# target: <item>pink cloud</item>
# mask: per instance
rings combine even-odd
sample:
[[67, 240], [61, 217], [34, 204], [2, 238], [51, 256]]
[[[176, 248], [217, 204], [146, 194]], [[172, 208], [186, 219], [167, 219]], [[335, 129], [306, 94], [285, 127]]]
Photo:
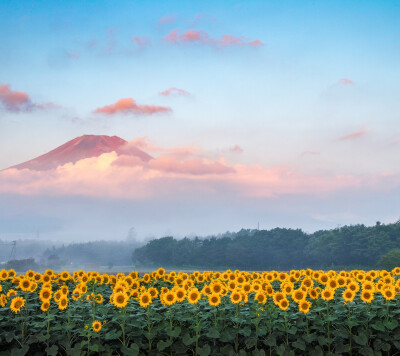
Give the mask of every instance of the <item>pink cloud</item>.
[[160, 95], [166, 96], [175, 95], [185, 95], [187, 96], [191, 94], [187, 91], [182, 89], [172, 87], [172, 88], [167, 89], [161, 92], [160, 91]]
[[163, 148], [152, 144], [144, 137], [132, 141], [128, 144], [140, 148], [150, 148], [159, 153], [148, 160], [142, 160], [129, 149], [119, 152], [104, 153], [98, 157], [82, 159], [74, 163], [67, 163], [49, 171], [35, 171], [27, 169], [9, 169], [0, 172], [0, 193], [14, 193], [30, 195], [42, 194], [49, 195], [77, 195], [131, 199], [147, 199], [183, 196], [187, 199], [198, 193], [211, 196], [228, 194], [240, 197], [273, 197], [286, 194], [307, 194], [311, 196], [323, 196], [344, 189], [366, 187], [380, 189], [383, 178], [389, 186], [400, 186], [400, 176], [390, 174], [390, 182], [385, 175], [357, 177], [353, 175], [333, 174], [304, 174], [295, 166], [280, 166], [264, 167], [260, 165], [230, 164], [223, 156], [216, 160], [207, 158], [206, 153], [191, 146]]
[[14, 91], [12, 91], [9, 84], [4, 84], [0, 85], [0, 101], [6, 106], [10, 108], [15, 108], [25, 104], [29, 103], [30, 101], [28, 94], [24, 92]]
[[[313, 175], [306, 175], [294, 168], [281, 166], [266, 168], [259, 165], [231, 165], [222, 158], [216, 161], [210, 160], [204, 157], [197, 159], [183, 159], [165, 156], [161, 156], [146, 162], [134, 157], [111, 152], [105, 153], [98, 157], [83, 159], [74, 164], [69, 163], [47, 172], [11, 169], [0, 172], [0, 192], [15, 193], [29, 195], [43, 194], [48, 195], [74, 195], [95, 196], [130, 199], [148, 199], [164, 197], [176, 197], [181, 194], [187, 198], [200, 192], [214, 196], [218, 194], [229, 194], [242, 197], [271, 197], [283, 194], [298, 194], [323, 195], [345, 188], [359, 187], [369, 183], [351, 175], [333, 175], [329, 176]], [[398, 177], [392, 177], [393, 182], [398, 183]]]
[[28, 94], [24, 92], [15, 91], [11, 90], [10, 84], [0, 84], [0, 101], [3, 105], [7, 111], [28, 111], [36, 109], [50, 109], [59, 108], [59, 106], [55, 104], [50, 102], [46, 103], [41, 103], [37, 104], [32, 102]]
[[135, 36], [132, 38], [132, 42], [136, 43], [139, 47], [144, 47], [149, 45], [151, 41], [151, 39], [150, 37], [142, 36]]
[[346, 86], [348, 85], [353, 86], [354, 84], [354, 83], [351, 79], [347, 78], [341, 78], [337, 83], [340, 85]]
[[136, 104], [135, 100], [131, 98], [123, 98], [119, 100], [114, 104], [108, 105], [95, 109], [92, 113], [101, 114], [106, 114], [110, 115], [120, 113], [143, 114], [152, 114], [162, 112], [170, 112], [173, 110], [168, 107], [149, 105], [140, 105]]
[[209, 34], [203, 31], [199, 30], [186, 30], [184, 33], [179, 30], [171, 30], [169, 34], [164, 37], [164, 41], [175, 44], [194, 43], [199, 43], [217, 47], [243, 46], [247, 46], [256, 47], [264, 45], [260, 40], [256, 40], [250, 41], [244, 37], [236, 37], [231, 35], [225, 34], [219, 39], [215, 39], [211, 38]]
[[126, 153], [126, 150], [130, 151], [130, 148], [138, 148], [146, 152], [149, 152], [153, 154], [162, 154], [175, 157], [181, 159], [186, 159], [190, 157], [200, 157], [204, 152], [194, 144], [181, 147], [161, 147], [156, 145], [152, 143], [145, 137], [141, 137], [133, 140], [123, 147], [122, 153]]
[[357, 139], [367, 134], [369, 132], [366, 130], [362, 130], [360, 131], [343, 136], [337, 139], [339, 141], [343, 141]]
[[169, 23], [174, 23], [176, 21], [177, 17], [175, 14], [169, 14], [162, 17], [158, 20], [158, 24], [161, 25]]
[[242, 153], [243, 151], [242, 147], [236, 144], [236, 145], [233, 146], [229, 148], [230, 153], [231, 152], [238, 153]]

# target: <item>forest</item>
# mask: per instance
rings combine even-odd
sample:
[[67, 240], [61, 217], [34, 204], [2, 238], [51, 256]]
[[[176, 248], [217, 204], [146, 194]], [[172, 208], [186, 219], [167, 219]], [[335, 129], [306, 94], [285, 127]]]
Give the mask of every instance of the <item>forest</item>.
[[218, 237], [197, 238], [192, 239], [186, 238], [178, 240], [171, 236], [152, 240], [145, 245], [134, 250], [132, 257], [136, 264], [157, 265], [162, 266], [213, 269], [235, 268], [247, 270], [269, 270], [273, 269], [282, 270], [306, 268], [348, 268], [388, 268], [393, 264], [400, 264], [396, 260], [400, 254], [400, 224], [382, 224], [378, 221], [375, 226], [355, 225], [342, 227], [329, 230], [321, 230], [308, 234], [299, 229], [276, 228], [271, 230], [249, 230], [243, 229], [236, 233], [228, 233]]

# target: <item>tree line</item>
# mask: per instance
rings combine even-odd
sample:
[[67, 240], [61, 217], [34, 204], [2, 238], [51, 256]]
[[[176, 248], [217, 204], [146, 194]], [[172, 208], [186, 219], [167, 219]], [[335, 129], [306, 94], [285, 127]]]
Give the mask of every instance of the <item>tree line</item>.
[[377, 268], [381, 266], [384, 259], [393, 264], [400, 264], [400, 260], [396, 263], [391, 256], [398, 256], [400, 246], [400, 224], [382, 224], [378, 221], [375, 226], [356, 225], [346, 226], [329, 230], [320, 230], [310, 234], [306, 233], [300, 229], [277, 228], [269, 230], [255, 230], [243, 229], [236, 233], [227, 233], [221, 236], [176, 239], [170, 236], [152, 240], [145, 245], [134, 250], [132, 257], [134, 262], [138, 264], [178, 267], [192, 267], [208, 269], [217, 269], [234, 268], [250, 270], [265, 270], [278, 269], [282, 270], [308, 268]]

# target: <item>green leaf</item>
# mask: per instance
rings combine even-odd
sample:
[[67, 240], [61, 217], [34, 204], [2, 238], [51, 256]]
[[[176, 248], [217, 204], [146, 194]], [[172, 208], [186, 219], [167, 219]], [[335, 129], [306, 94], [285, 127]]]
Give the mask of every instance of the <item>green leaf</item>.
[[323, 351], [320, 346], [316, 346], [316, 348], [310, 352], [310, 356], [322, 356], [324, 355]]
[[179, 336], [181, 332], [181, 328], [179, 327], [174, 328], [173, 330], [169, 330], [167, 331], [167, 335], [171, 337], [175, 337], [175, 338]]
[[220, 353], [224, 355], [231, 355], [229, 354], [234, 353], [234, 350], [232, 345], [228, 344], [229, 345], [226, 345], [220, 348]]
[[11, 356], [25, 356], [29, 349], [29, 346], [25, 345], [21, 348], [13, 348], [11, 351]]
[[321, 335], [322, 336], [318, 336], [317, 340], [318, 340], [319, 345], [323, 346], [328, 344], [328, 341], [326, 337]]
[[99, 350], [99, 344], [93, 344], [91, 345], [90, 346], [90, 350], [96, 352], [100, 351]]
[[258, 338], [256, 337], [249, 337], [245, 339], [245, 344], [248, 349], [250, 349], [256, 346], [257, 344]]
[[113, 329], [105, 334], [105, 340], [113, 340], [117, 339], [122, 335], [122, 331], [120, 330], [115, 330]]
[[206, 334], [207, 337], [211, 338], [216, 339], [220, 338], [220, 333], [215, 327], [211, 327], [207, 333]]
[[11, 333], [7, 333], [4, 335], [7, 343], [11, 343], [14, 339], [15, 337], [14, 333], [10, 332]]
[[262, 350], [257, 350], [259, 349], [255, 350], [254, 350], [252, 354], [254, 356], [266, 356], [265, 351], [261, 349]]
[[209, 345], [207, 344], [201, 347], [197, 347], [196, 350], [197, 354], [200, 356], [206, 356], [210, 355], [211, 351], [211, 349]]
[[375, 330], [385, 332], [385, 327], [383, 323], [381, 322], [383, 321], [377, 321], [376, 323], [370, 324], [371, 328]]
[[273, 347], [271, 346], [276, 346], [276, 336], [273, 334], [270, 335], [266, 338], [265, 338], [263, 342], [268, 346]]
[[170, 340], [166, 340], [168, 341], [159, 340], [157, 344], [157, 348], [159, 351], [163, 351], [172, 344], [172, 341]]
[[307, 350], [306, 349], [306, 345], [304, 341], [300, 339], [299, 339], [291, 344], [293, 345], [293, 346], [303, 351]]
[[245, 327], [241, 329], [237, 332], [240, 334], [246, 337], [249, 337], [251, 334], [251, 328], [249, 327]]
[[125, 354], [123, 355], [132, 356], [137, 356], [139, 353], [139, 347], [138, 345], [133, 343], [134, 344], [131, 344], [129, 348], [125, 346], [122, 346], [121, 351]]
[[362, 346], [363, 346], [367, 345], [368, 339], [364, 332], [363, 334], [362, 332], [358, 334], [360, 335], [353, 335], [353, 340], [358, 344]]
[[293, 327], [290, 327], [287, 331], [289, 334], [294, 335], [297, 333], [297, 328], [295, 326], [291, 326]]
[[54, 345], [47, 347], [45, 350], [47, 354], [48, 355], [52, 356], [56, 356], [58, 351], [58, 347], [57, 345]]
[[390, 330], [394, 330], [399, 324], [397, 320], [396, 319], [392, 319], [392, 320], [385, 321], [383, 322], [384, 326]]
[[374, 356], [374, 352], [372, 348], [370, 347], [365, 346], [365, 347], [360, 348], [359, 351], [360, 354], [366, 356]]
[[235, 334], [229, 329], [227, 329], [222, 331], [220, 340], [225, 343], [228, 342], [232, 341], [235, 337]]
[[276, 351], [277, 355], [282, 356], [283, 356], [283, 355], [285, 352], [285, 347], [284, 345], [280, 345], [280, 346], [276, 348]]
[[183, 338], [182, 340], [185, 345], [188, 346], [194, 343], [195, 341], [195, 337], [191, 337], [189, 333], [186, 333]]

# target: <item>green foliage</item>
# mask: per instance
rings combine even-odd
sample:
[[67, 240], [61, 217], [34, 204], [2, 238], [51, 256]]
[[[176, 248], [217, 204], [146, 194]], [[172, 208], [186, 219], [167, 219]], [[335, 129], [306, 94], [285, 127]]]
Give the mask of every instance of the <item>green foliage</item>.
[[[316, 268], [330, 269], [351, 268], [376, 268], [379, 258], [400, 245], [400, 224], [390, 224], [386, 225], [378, 223], [374, 226], [368, 227], [363, 225], [347, 226], [331, 230], [322, 230], [311, 234], [307, 234], [300, 230], [278, 228], [270, 230], [242, 230], [236, 233], [228, 233], [218, 237], [198, 238], [192, 239], [186, 238], [178, 240], [170, 236], [152, 240], [146, 245], [135, 250], [132, 257], [135, 262], [172, 267], [192, 267], [208, 269], [217, 269], [234, 268], [252, 270]], [[398, 259], [390, 266], [400, 266], [400, 260]]]
[[30, 259], [12, 260], [8, 261], [4, 266], [4, 268], [9, 269], [13, 269], [19, 272], [24, 272], [30, 269], [38, 269], [39, 265], [37, 264], [33, 258], [28, 258]]
[[398, 266], [400, 266], [400, 249], [396, 248], [391, 250], [380, 258], [378, 263], [378, 267], [383, 269], [390, 270]]

